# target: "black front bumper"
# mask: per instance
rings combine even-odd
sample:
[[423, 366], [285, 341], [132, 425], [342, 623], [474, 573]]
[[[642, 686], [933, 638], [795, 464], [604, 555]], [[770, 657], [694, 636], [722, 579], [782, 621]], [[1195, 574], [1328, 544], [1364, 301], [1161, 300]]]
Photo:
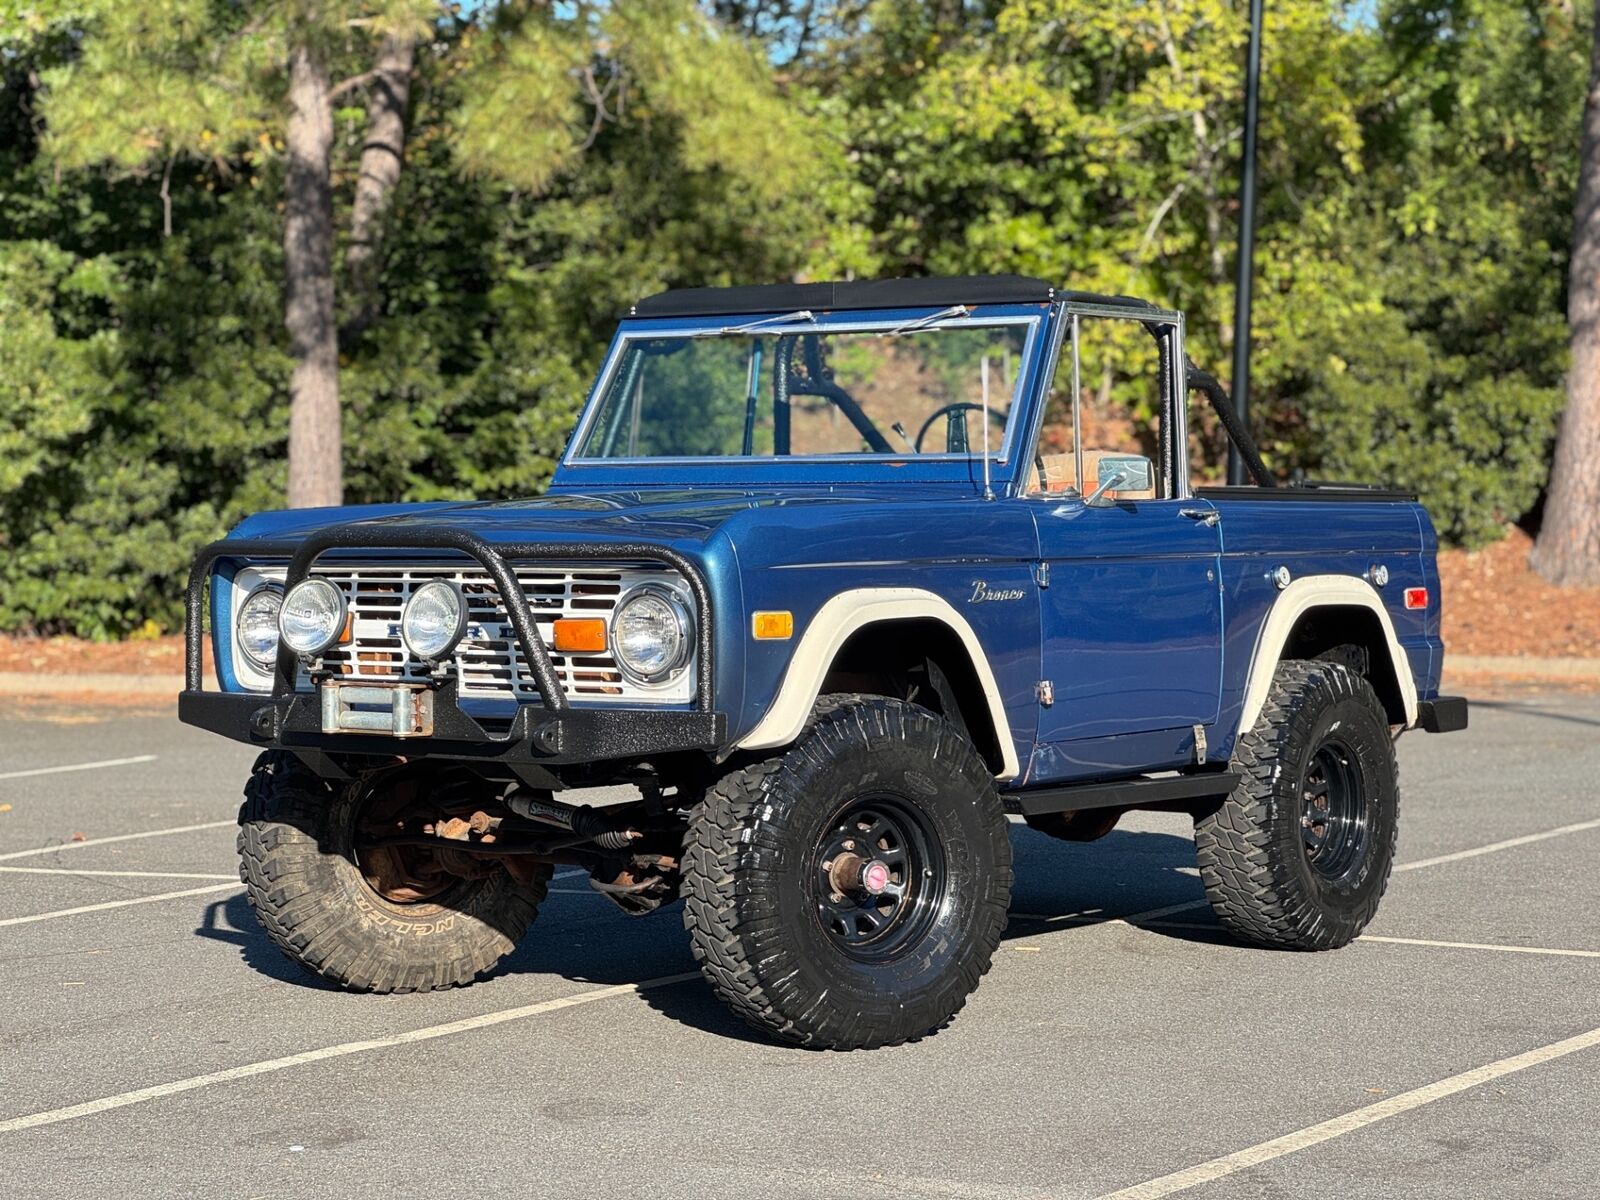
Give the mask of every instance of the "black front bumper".
[[179, 720], [230, 738], [265, 748], [312, 749], [335, 755], [423, 756], [534, 765], [556, 765], [634, 759], [682, 751], [714, 751], [725, 739], [726, 715], [716, 711], [568, 708], [556, 713], [534, 705], [520, 705], [507, 730], [491, 731], [461, 710], [446, 687], [436, 695], [432, 736], [399, 738], [373, 734], [323, 732], [318, 696], [303, 693], [283, 698], [260, 694], [184, 691], [179, 698]]

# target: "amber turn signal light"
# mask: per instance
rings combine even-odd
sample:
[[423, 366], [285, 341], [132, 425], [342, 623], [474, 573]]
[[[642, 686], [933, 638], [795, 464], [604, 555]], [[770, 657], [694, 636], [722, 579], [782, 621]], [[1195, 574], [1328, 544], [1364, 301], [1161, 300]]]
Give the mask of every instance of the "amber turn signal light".
[[793, 636], [793, 614], [788, 611], [768, 611], [753, 613], [753, 637], [758, 640], [784, 640]]
[[554, 650], [565, 653], [599, 653], [606, 651], [607, 641], [606, 620], [598, 618], [568, 619], [559, 619], [554, 622]]

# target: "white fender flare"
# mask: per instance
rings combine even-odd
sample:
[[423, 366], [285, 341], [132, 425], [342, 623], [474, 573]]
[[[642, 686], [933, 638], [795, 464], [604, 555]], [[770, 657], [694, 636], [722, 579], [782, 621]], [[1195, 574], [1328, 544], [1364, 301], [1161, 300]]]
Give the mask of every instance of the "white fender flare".
[[1376, 590], [1362, 578], [1342, 575], [1314, 575], [1294, 580], [1282, 591], [1268, 613], [1258, 637], [1250, 669], [1238, 731], [1241, 735], [1253, 727], [1265, 704], [1285, 644], [1298, 621], [1306, 612], [1322, 607], [1358, 605], [1374, 612], [1382, 629], [1403, 703], [1407, 728], [1417, 722], [1418, 704], [1415, 682], [1409, 662], [1396, 637], [1391, 620]]
[[762, 720], [737, 744], [740, 749], [755, 750], [789, 745], [799, 736], [815, 704], [828, 669], [850, 635], [873, 623], [918, 618], [934, 618], [954, 632], [965, 646], [984, 693], [1003, 761], [997, 779], [1015, 778], [1020, 772], [1012, 736], [997, 683], [982, 646], [967, 620], [944, 599], [926, 590], [910, 588], [863, 588], [842, 592], [826, 602], [813, 618], [796, 645], [778, 693]]

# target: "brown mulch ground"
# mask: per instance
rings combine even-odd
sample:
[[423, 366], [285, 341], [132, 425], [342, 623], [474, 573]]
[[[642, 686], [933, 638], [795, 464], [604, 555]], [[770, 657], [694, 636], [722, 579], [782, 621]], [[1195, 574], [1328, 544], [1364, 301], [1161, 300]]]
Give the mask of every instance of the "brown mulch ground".
[[[133, 675], [178, 676], [184, 672], [184, 647], [181, 635], [113, 643], [96, 643], [68, 637], [38, 638], [0, 635], [0, 672], [19, 672], [54, 675], [99, 673]], [[208, 646], [207, 663], [211, 660]]]
[[[1438, 558], [1444, 593], [1444, 639], [1453, 654], [1600, 658], [1600, 588], [1556, 589], [1544, 583], [1526, 564], [1532, 541], [1521, 529], [1512, 528], [1505, 539], [1479, 552], [1446, 550]], [[112, 643], [94, 643], [71, 638], [27, 638], [0, 635], [0, 671], [59, 675], [97, 673], [177, 676], [184, 670], [183, 638], [176, 636]]]
[[1600, 588], [1554, 588], [1531, 571], [1527, 561], [1533, 540], [1514, 526], [1504, 539], [1478, 552], [1447, 550], [1438, 555], [1443, 594], [1444, 638], [1448, 653], [1471, 655], [1508, 655], [1530, 657], [1600, 657]]

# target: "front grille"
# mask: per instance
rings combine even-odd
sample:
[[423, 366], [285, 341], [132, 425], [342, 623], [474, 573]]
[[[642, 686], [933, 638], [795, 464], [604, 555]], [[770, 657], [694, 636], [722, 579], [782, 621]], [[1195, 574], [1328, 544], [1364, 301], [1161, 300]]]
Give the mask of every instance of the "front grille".
[[[460, 697], [536, 702], [540, 694], [492, 578], [477, 564], [350, 562], [327, 561], [312, 570], [344, 591], [353, 620], [352, 640], [323, 654], [324, 665], [337, 675], [354, 681], [421, 682], [430, 678], [426, 665], [408, 656], [399, 633], [402, 609], [415, 588], [437, 578], [456, 582], [469, 603], [469, 629], [446, 668], [454, 673]], [[666, 568], [543, 564], [512, 567], [532, 610], [541, 639], [551, 648], [554, 620], [564, 617], [609, 617], [624, 592], [641, 583], [656, 582], [686, 591], [680, 573]], [[565, 694], [572, 699], [677, 702], [692, 699], [692, 665], [665, 687], [642, 688], [626, 679], [610, 655], [565, 655], [549, 650], [553, 666]]]

